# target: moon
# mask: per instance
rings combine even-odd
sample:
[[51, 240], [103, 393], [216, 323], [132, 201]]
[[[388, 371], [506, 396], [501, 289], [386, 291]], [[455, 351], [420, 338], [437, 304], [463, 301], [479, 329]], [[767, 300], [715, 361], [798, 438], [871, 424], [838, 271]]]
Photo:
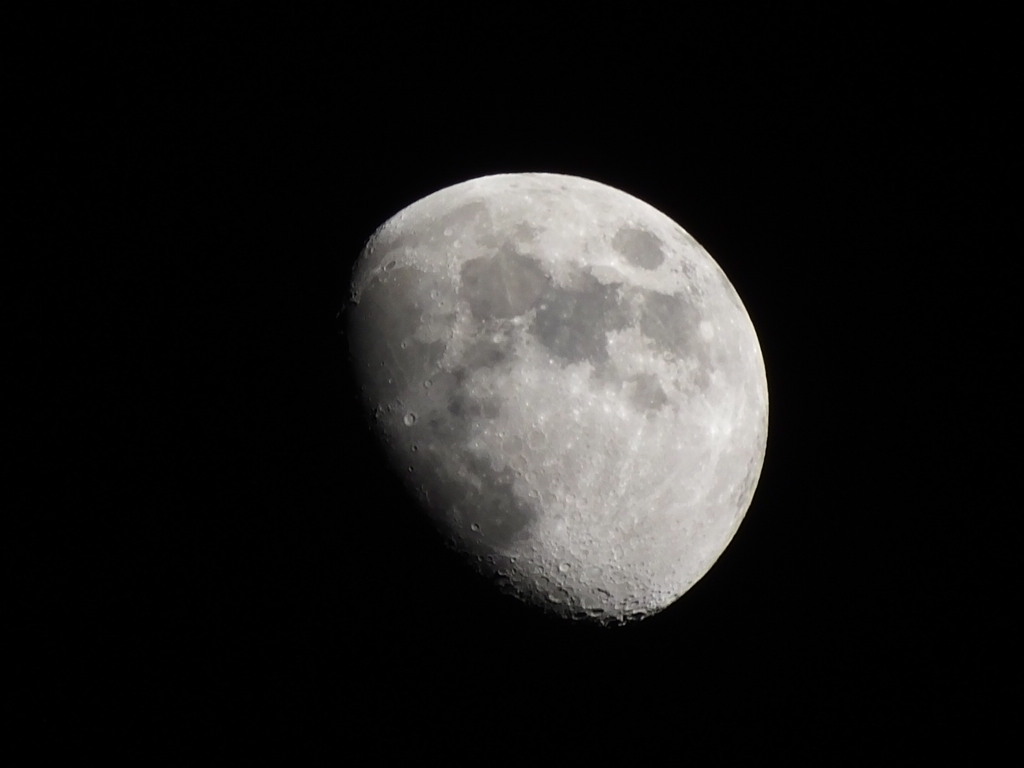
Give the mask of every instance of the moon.
[[736, 291], [716, 262], [684, 229], [653, 207], [624, 192], [585, 178], [551, 173], [514, 173], [477, 178], [436, 191], [394, 215], [370, 237], [353, 269], [344, 315], [350, 362], [372, 427], [411, 494], [449, 542], [503, 591], [565, 618], [616, 625], [650, 616], [677, 600], [708, 571], [731, 541], [752, 500], [767, 446], [768, 397], [765, 367], [755, 329]]

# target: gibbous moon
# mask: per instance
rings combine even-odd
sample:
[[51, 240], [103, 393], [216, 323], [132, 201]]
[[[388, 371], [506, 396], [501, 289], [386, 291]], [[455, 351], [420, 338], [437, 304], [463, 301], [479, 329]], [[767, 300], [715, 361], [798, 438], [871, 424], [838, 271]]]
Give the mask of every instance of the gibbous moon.
[[502, 590], [565, 617], [613, 624], [643, 618], [669, 606], [707, 572], [732, 539], [754, 495], [766, 448], [768, 401], [765, 369], [755, 330], [732, 284], [706, 251], [669, 217], [626, 193], [583, 178], [544, 172], [481, 177], [440, 190], [399, 211], [370, 237], [354, 269], [345, 316], [351, 363], [372, 423], [397, 472], [444, 536]]

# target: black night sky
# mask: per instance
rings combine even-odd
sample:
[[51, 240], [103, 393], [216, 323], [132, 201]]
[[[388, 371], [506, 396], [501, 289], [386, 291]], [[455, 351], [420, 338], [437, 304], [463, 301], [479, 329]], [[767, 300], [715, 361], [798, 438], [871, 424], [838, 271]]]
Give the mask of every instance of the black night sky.
[[[15, 711], [28, 719], [34, 750], [141, 759], [140, 765], [363, 764], [408, 756], [454, 763], [623, 752], [639, 765], [664, 748], [686, 761], [709, 749], [725, 764], [807, 755], [815, 765], [881, 763], [997, 742], [1005, 735], [997, 699], [1010, 691], [1009, 517], [1000, 484], [1009, 476], [1010, 427], [1000, 423], [1018, 342], [995, 338], [1016, 316], [1002, 227], [1011, 221], [1008, 55], [1000, 23], [937, 9], [908, 23], [821, 9], [608, 14], [481, 6], [477, 10], [261, 11], [225, 2], [198, 11], [179, 4], [85, 10], [28, 24], [16, 80], [18, 147], [30, 167], [22, 258], [31, 282], [12, 299], [25, 360], [7, 371], [25, 419], [12, 472], [19, 480], [9, 561], [27, 612], [14, 626], [29, 639]], [[645, 622], [612, 631], [558, 623], [495, 596], [442, 550], [385, 470], [355, 413], [335, 320], [351, 264], [374, 227], [406, 205], [446, 185], [489, 173], [536, 170], [582, 175], [637, 195], [677, 221], [712, 253], [742, 296], [763, 344], [771, 401], [769, 448], [759, 487], [742, 529], [712, 571], [671, 608]]]

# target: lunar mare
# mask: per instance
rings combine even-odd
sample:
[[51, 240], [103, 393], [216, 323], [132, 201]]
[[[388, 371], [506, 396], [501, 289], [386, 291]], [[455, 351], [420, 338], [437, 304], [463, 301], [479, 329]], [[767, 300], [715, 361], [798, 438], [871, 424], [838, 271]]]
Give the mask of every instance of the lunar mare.
[[733, 286], [707, 252], [674, 221], [639, 199], [597, 182], [559, 174], [529, 173], [486, 176], [442, 189], [400, 211], [372, 234], [354, 268], [345, 313], [351, 363], [375, 430], [406, 485], [448, 540], [502, 589], [563, 616], [604, 622], [621, 622], [650, 615], [672, 603], [706, 573], [731, 540], [751, 502], [765, 455], [768, 404], [765, 370], [755, 330]]

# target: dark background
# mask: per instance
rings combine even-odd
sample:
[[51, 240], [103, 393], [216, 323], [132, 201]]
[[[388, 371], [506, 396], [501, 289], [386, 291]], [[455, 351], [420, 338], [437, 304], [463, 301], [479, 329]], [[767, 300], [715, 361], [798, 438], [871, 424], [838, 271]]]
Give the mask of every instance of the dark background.
[[[1012, 573], [1006, 495], [1012, 432], [1002, 403], [1015, 391], [1011, 261], [1017, 258], [1007, 116], [1013, 97], [1004, 20], [972, 17], [941, 5], [912, 20], [809, 9], [677, 12], [501, 8], [315, 12], [173, 5], [84, 10], [26, 24], [11, 76], [18, 99], [15, 151], [31, 170], [18, 189], [28, 284], [12, 296], [21, 361], [8, 370], [19, 429], [10, 573], [27, 611], [12, 627], [30, 643], [14, 661], [19, 681], [12, 711], [26, 717], [36, 755], [67, 749], [160, 765], [248, 765], [269, 757], [308, 766], [409, 751], [457, 763], [624, 750], [639, 762], [646, 748], [668, 746], [681, 761], [708, 747], [722, 757], [811, 754], [821, 765], [990, 748], [1007, 735], [1002, 696], [1011, 692]], [[757, 494], [737, 537], [709, 574], [667, 611], [637, 625], [611, 630], [560, 624], [495, 597], [445, 554], [394, 486], [355, 415], [335, 321], [351, 264], [371, 231], [400, 208], [441, 187], [487, 173], [540, 170], [582, 175], [635, 194], [679, 222], [711, 252], [739, 291], [760, 335], [772, 407], [768, 453]]]

